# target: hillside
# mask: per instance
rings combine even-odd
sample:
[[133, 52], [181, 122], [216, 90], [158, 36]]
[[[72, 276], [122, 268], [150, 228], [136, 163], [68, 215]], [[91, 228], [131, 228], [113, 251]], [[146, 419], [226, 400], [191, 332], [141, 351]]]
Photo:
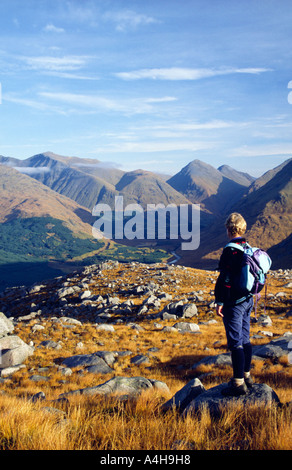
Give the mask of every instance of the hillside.
[[199, 160], [193, 160], [179, 172], [167, 181], [171, 186], [181, 193], [193, 203], [201, 203], [206, 209], [215, 214], [220, 214], [229, 210], [232, 204], [234, 204], [241, 198], [252, 181], [252, 177], [239, 172], [227, 166], [222, 166], [217, 171], [214, 167]]
[[[271, 253], [273, 256], [273, 268], [289, 268], [292, 264], [292, 249], [291, 244], [292, 222], [292, 160], [287, 160], [286, 162], [264, 176], [258, 185], [253, 182], [253, 190], [250, 191], [234, 205], [230, 207], [230, 211], [240, 212], [245, 218], [247, 222], [247, 231], [246, 236], [249, 242], [254, 246], [259, 246]], [[223, 246], [228, 242], [224, 224], [227, 215], [218, 218], [214, 224], [201, 232], [201, 244], [197, 252], [189, 253], [178, 252], [182, 257], [182, 262], [189, 266], [193, 265], [204, 266], [204, 265], [215, 268]]]
[[77, 204], [71, 199], [59, 194], [27, 175], [23, 174], [12, 168], [0, 164], [0, 223], [11, 221], [16, 218], [45, 217], [49, 216], [63, 221], [65, 225], [75, 234], [83, 234], [91, 235], [91, 225], [92, 217], [90, 212], [83, 207]]
[[153, 173], [141, 170], [126, 172], [107, 166], [97, 160], [83, 159], [76, 157], [66, 157], [47, 152], [24, 160], [8, 159], [0, 156], [0, 163], [12, 166], [34, 178], [55, 191], [70, 198], [79, 204], [91, 210], [98, 203], [106, 203], [113, 206], [115, 196], [119, 194], [123, 196], [125, 205], [132, 203], [138, 203], [145, 207], [147, 203], [162, 203], [166, 205], [170, 203], [190, 203], [187, 199], [164, 181], [164, 179]]
[[[258, 306], [257, 322], [252, 312], [251, 339], [253, 345], [252, 374], [255, 384], [244, 399], [232, 399], [226, 402], [220, 392], [232, 375], [231, 359], [227, 346], [223, 322], [215, 313], [213, 290], [217, 272], [165, 265], [160, 263], [150, 265], [143, 263], [120, 263], [107, 261], [28, 288], [8, 289], [0, 296], [0, 309], [1, 345], [6, 347], [0, 367], [0, 450], [100, 450], [107, 454], [112, 450], [142, 450], [152, 456], [163, 450], [170, 451], [162, 455], [197, 456], [194, 450], [291, 450], [291, 367], [288, 354], [291, 335], [291, 270], [271, 273], [266, 312], [262, 300]], [[210, 398], [202, 411], [190, 408], [202, 395]]]
[[137, 170], [124, 173], [124, 174], [116, 185], [114, 191], [106, 191], [105, 187], [102, 193], [99, 197], [98, 202], [107, 203], [112, 204], [116, 195], [124, 196], [124, 206], [135, 203], [140, 204], [143, 208], [147, 208], [147, 204], [156, 204], [160, 203], [166, 206], [169, 204], [189, 204], [190, 201], [170, 186], [161, 178], [157, 175], [151, 172], [143, 170]]
[[41, 280], [56, 276], [64, 271], [75, 269], [77, 265], [81, 266], [105, 259], [110, 255], [112, 258], [157, 261], [167, 258], [166, 252], [159, 250], [125, 247], [119, 246], [110, 241], [99, 241], [92, 237], [92, 215], [86, 208], [79, 205], [69, 198], [57, 193], [33, 178], [5, 165], [0, 165], [0, 291], [10, 285], [28, 284]]
[[[225, 217], [232, 211], [242, 212], [248, 223], [248, 237], [251, 243], [270, 250], [276, 267], [289, 267], [291, 263], [291, 159], [272, 169], [257, 179], [248, 174], [236, 170], [227, 165], [222, 165], [217, 169], [199, 160], [192, 161], [170, 179], [145, 170], [125, 172], [93, 159], [73, 157], [66, 157], [47, 152], [23, 160], [7, 157], [0, 157], [3, 165], [15, 168], [32, 181], [37, 180], [43, 188], [47, 186], [53, 190], [51, 194], [65, 196], [79, 205], [78, 215], [84, 223], [92, 221], [90, 212], [97, 203], [105, 203], [114, 208], [115, 196], [123, 196], [124, 207], [131, 203], [137, 203], [145, 207], [149, 204], [183, 204], [200, 203], [200, 246], [196, 251], [186, 252], [180, 250], [181, 240], [144, 240], [144, 246], [154, 250], [165, 249], [169, 254], [175, 251], [179, 264], [207, 268], [215, 268], [222, 249], [227, 240], [224, 225]], [[125, 247], [142, 248], [143, 240], [129, 240], [123, 239], [116, 252], [117, 256], [131, 255]], [[34, 200], [27, 198], [31, 202], [14, 201], [12, 205], [14, 211], [21, 216], [20, 203], [22, 208], [31, 204], [31, 214], [37, 215], [37, 195]], [[48, 207], [54, 208], [54, 203], [48, 200]], [[77, 228], [79, 223], [72, 220], [72, 225]], [[3, 214], [5, 219], [5, 208]]]

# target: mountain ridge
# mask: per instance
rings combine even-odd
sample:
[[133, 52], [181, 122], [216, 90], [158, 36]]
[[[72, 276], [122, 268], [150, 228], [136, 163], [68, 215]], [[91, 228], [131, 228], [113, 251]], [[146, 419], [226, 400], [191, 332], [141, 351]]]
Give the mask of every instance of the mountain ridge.
[[[31, 181], [35, 180], [45, 187], [49, 187], [53, 194], [65, 196], [69, 201], [73, 201], [83, 208], [83, 216], [86, 216], [86, 223], [90, 222], [91, 210], [97, 203], [105, 203], [114, 206], [115, 197], [119, 195], [124, 197], [124, 207], [129, 203], [141, 204], [144, 208], [149, 204], [200, 204], [201, 210], [201, 240], [199, 248], [192, 252], [180, 251], [180, 240], [165, 243], [159, 239], [151, 243], [156, 249], [163, 248], [170, 252], [175, 252], [179, 259], [179, 263], [187, 266], [208, 267], [215, 268], [222, 247], [226, 241], [224, 221], [230, 211], [241, 212], [248, 222], [247, 235], [252, 243], [257, 243], [275, 254], [277, 263], [289, 264], [292, 260], [284, 252], [291, 249], [291, 193], [292, 159], [287, 160], [256, 179], [249, 174], [235, 170], [228, 165], [222, 165], [217, 169], [200, 160], [195, 159], [170, 178], [164, 178], [155, 173], [141, 169], [130, 171], [123, 171], [104, 164], [98, 160], [59, 156], [50, 151], [21, 160], [10, 157], [0, 157], [0, 163], [4, 166], [14, 167], [16, 172], [23, 174]], [[141, 240], [123, 240], [121, 244], [132, 246], [142, 246]], [[21, 215], [21, 206], [14, 205], [15, 214]], [[34, 204], [37, 210], [37, 197]]]

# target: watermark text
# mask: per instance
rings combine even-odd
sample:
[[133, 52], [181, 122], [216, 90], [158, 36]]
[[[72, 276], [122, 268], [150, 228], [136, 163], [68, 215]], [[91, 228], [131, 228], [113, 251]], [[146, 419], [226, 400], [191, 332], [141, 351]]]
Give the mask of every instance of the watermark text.
[[162, 240], [182, 240], [181, 247], [182, 250], [194, 250], [198, 248], [200, 243], [200, 204], [182, 204], [178, 206], [174, 204], [165, 205], [161, 203], [157, 204], [147, 204], [146, 210], [139, 204], [128, 204], [125, 208], [123, 196], [116, 196], [113, 210], [109, 204], [99, 203], [92, 209], [92, 215], [99, 218], [94, 223], [92, 229], [93, 236], [97, 239], [108, 238], [106, 239], [121, 240], [125, 239], [130, 240], [151, 240], [155, 239]]

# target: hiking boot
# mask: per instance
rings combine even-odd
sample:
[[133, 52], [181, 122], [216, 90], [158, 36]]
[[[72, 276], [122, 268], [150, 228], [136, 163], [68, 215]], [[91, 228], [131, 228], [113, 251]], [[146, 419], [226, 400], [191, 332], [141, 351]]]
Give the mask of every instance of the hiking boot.
[[242, 385], [235, 385], [234, 381], [232, 379], [228, 384], [226, 388], [225, 388], [221, 391], [222, 395], [227, 396], [232, 396], [237, 397], [246, 394], [248, 390], [247, 386], [244, 382]]
[[251, 388], [253, 386], [254, 382], [251, 376], [248, 377], [244, 379], [245, 383], [245, 385], [249, 388]]

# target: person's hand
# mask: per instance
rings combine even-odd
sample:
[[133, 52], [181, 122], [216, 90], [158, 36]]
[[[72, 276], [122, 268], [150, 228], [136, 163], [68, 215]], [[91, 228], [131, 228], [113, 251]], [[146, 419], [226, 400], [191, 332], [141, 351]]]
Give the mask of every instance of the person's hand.
[[216, 314], [221, 317], [223, 318], [224, 316], [222, 312], [223, 306], [224, 305], [216, 305]]

